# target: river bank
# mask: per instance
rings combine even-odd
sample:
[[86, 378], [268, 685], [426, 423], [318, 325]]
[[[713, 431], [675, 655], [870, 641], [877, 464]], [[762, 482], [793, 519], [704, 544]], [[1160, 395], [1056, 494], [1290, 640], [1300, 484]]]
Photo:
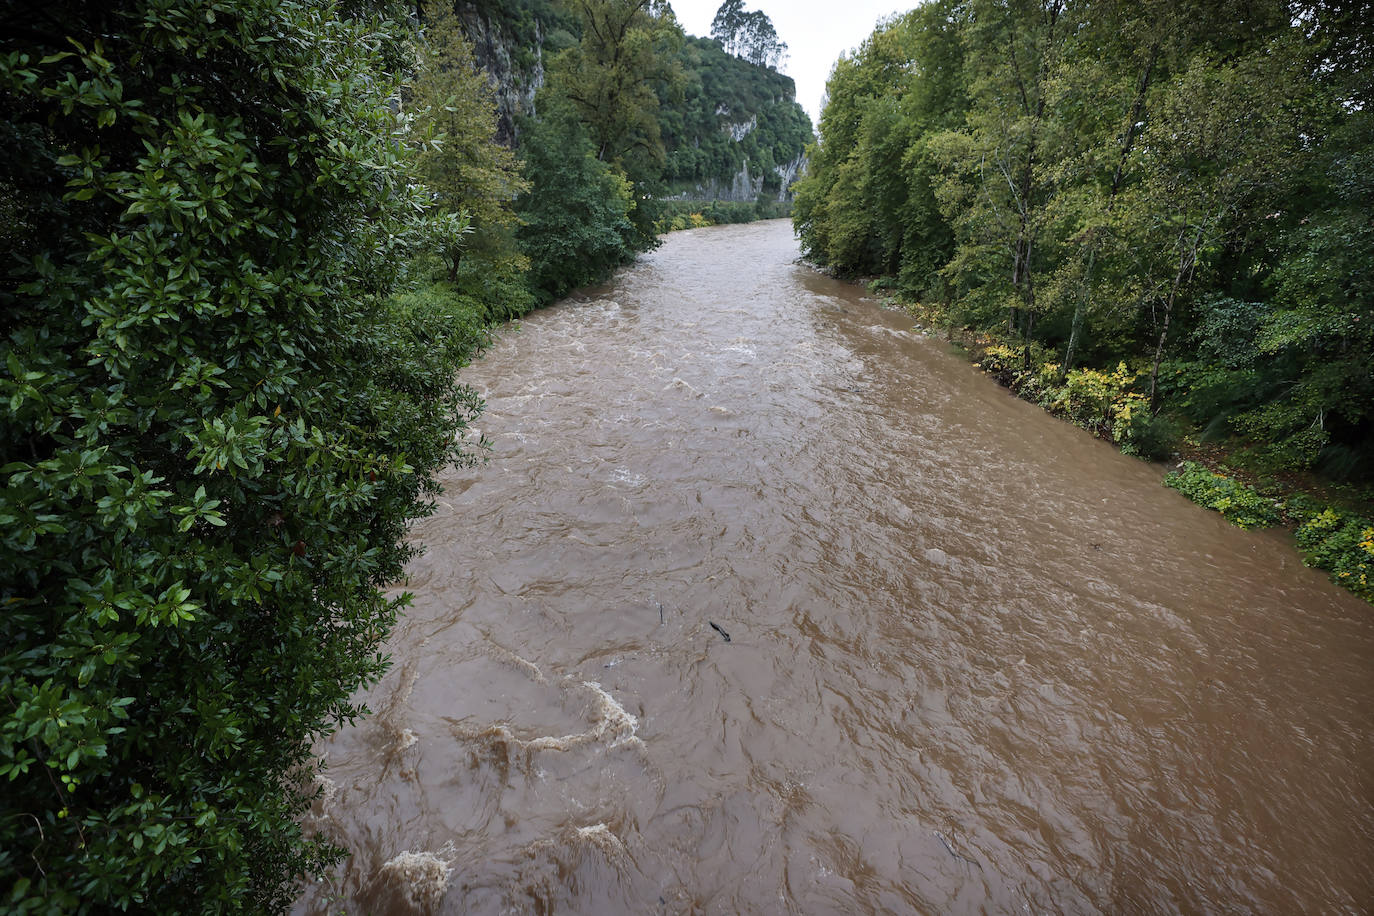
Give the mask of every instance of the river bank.
[[[1018, 396], [1118, 447], [1125, 454], [1171, 467], [1165, 483], [1205, 508], [1216, 511], [1241, 528], [1282, 526], [1291, 533], [1307, 564], [1327, 572], [1335, 583], [1374, 605], [1374, 494], [1307, 473], [1289, 472], [1266, 473], [1246, 464], [1244, 457], [1253, 444], [1241, 439], [1205, 440], [1202, 431], [1173, 416], [1153, 413], [1140, 381], [1149, 377], [1146, 368], [1130, 369], [1124, 362], [1115, 367], [1080, 367], [1061, 374], [1056, 354], [1033, 343], [1028, 350], [1020, 341], [957, 325], [938, 307], [889, 296], [882, 300], [885, 307], [899, 309], [914, 318], [918, 328], [936, 331], [977, 366]], [[867, 284], [879, 296], [884, 284], [880, 279]]]

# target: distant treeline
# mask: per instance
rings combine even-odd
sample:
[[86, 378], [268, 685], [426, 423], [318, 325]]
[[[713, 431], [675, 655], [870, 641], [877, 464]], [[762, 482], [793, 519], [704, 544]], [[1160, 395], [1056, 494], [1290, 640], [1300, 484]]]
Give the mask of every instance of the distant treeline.
[[1072, 397], [1073, 383], [1123, 406], [1114, 437], [1164, 455], [1179, 435], [1229, 441], [1235, 460], [1261, 475], [1313, 469], [1367, 486], [1374, 474], [1374, 49], [1370, 5], [1346, 0], [1179, 3], [1162, 0], [934, 0], [883, 24], [833, 71], [809, 173], [798, 189], [794, 218], [808, 256], [844, 275], [885, 277], [883, 285], [953, 324], [996, 335], [996, 367], [1042, 400]]

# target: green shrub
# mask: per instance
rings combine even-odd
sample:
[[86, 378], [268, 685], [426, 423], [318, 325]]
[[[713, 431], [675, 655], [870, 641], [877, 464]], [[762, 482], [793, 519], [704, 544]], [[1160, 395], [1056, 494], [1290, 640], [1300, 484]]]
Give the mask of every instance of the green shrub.
[[660, 214], [656, 225], [659, 232], [674, 231], [685, 228], [697, 228], [714, 225], [733, 224], [786, 217], [790, 213], [791, 203], [765, 198], [761, 198], [754, 202], [685, 200], [675, 199], [657, 201]]
[[517, 200], [517, 211], [523, 222], [517, 236], [530, 261], [532, 283], [546, 301], [558, 298], [574, 289], [600, 281], [634, 258], [639, 235], [629, 216], [635, 205], [631, 184], [621, 172], [596, 158], [585, 131], [567, 111], [545, 110], [543, 120], [528, 122], [522, 130], [522, 154], [531, 188]]
[[1308, 565], [1328, 571], [1333, 581], [1374, 604], [1374, 522], [1328, 508], [1309, 515], [1296, 531], [1296, 538], [1305, 555]]
[[0, 35], [0, 105], [4, 110], [0, 194], [18, 225], [0, 287], [0, 785], [0, 898], [16, 913], [274, 911], [290, 905], [297, 876], [319, 869], [335, 855], [326, 844], [303, 839], [298, 819], [313, 793], [312, 739], [363, 711], [348, 698], [384, 671], [383, 641], [403, 600], [382, 594], [415, 551], [404, 540], [409, 522], [430, 508], [437, 468], [466, 459], [454, 436], [480, 405], [453, 377], [476, 338], [472, 320], [442, 301], [388, 297], [419, 229], [388, 76], [410, 59], [399, 4], [223, 0], [207, 5], [134, 0], [97, 4], [55, 0], [24, 30]]
[[1172, 456], [1184, 430], [1177, 421], [1164, 414], [1151, 414], [1146, 408], [1133, 412], [1128, 423], [1120, 433], [1119, 440], [1123, 453], [1133, 455], [1153, 461], [1162, 461]]
[[1212, 472], [1198, 462], [1186, 461], [1182, 470], [1169, 473], [1164, 480], [1165, 485], [1177, 490], [1200, 505], [1221, 513], [1228, 521], [1244, 529], [1272, 526], [1282, 519], [1273, 501], [1259, 495], [1251, 488], [1229, 477]]

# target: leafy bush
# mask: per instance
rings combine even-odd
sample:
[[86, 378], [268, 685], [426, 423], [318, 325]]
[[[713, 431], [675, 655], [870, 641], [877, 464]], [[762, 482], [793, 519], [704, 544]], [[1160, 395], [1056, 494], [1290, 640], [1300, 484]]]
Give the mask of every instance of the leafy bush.
[[1114, 372], [1085, 368], [1071, 370], [1059, 381], [1060, 364], [1047, 360], [1048, 352], [1036, 343], [1030, 346], [1030, 368], [1026, 370], [1026, 348], [1020, 344], [993, 343], [984, 347], [979, 362], [984, 369], [999, 376], [1022, 397], [1066, 418], [1076, 425], [1119, 443], [1125, 453], [1149, 457], [1167, 456], [1173, 440], [1177, 438], [1177, 428], [1167, 421], [1156, 420], [1148, 411], [1148, 397], [1132, 389], [1140, 374], [1120, 363]]
[[1130, 390], [1140, 373], [1128, 370], [1123, 362], [1113, 371], [1098, 370], [1087, 368], [1070, 370], [1065, 377], [1064, 383], [1052, 403], [1053, 409], [1063, 412], [1080, 425], [1095, 431], [1101, 431], [1117, 441], [1123, 441], [1140, 418], [1148, 413], [1148, 400], [1143, 394]]
[[1169, 473], [1164, 480], [1165, 485], [1177, 490], [1200, 505], [1221, 513], [1228, 521], [1244, 529], [1272, 526], [1282, 519], [1272, 500], [1259, 495], [1251, 488], [1229, 477], [1212, 472], [1198, 462], [1186, 461], [1182, 470]]
[[1152, 414], [1141, 404], [1142, 409], [1134, 410], [1120, 432], [1118, 440], [1124, 453], [1155, 461], [1165, 460], [1172, 455], [1183, 434], [1183, 429], [1177, 421], [1165, 414]]
[[517, 200], [517, 211], [524, 223], [517, 236], [531, 263], [530, 278], [545, 300], [557, 299], [573, 289], [602, 280], [617, 267], [633, 259], [637, 234], [629, 215], [634, 206], [631, 185], [622, 173], [596, 158], [585, 132], [569, 114], [555, 110], [547, 111], [542, 121], [531, 121], [522, 131], [522, 152], [531, 189]]
[[980, 364], [986, 371], [996, 374], [1021, 371], [1024, 364], [1024, 351], [1019, 347], [1001, 343], [997, 343], [986, 347], [982, 352]]
[[1374, 604], [1374, 521], [1324, 507], [1321, 511], [1304, 513], [1305, 519], [1296, 532], [1297, 542], [1304, 552], [1308, 565], [1328, 571], [1333, 581]]
[[298, 821], [313, 792], [312, 739], [363, 711], [348, 698], [385, 669], [382, 643], [402, 601], [382, 595], [415, 551], [404, 542], [408, 522], [429, 510], [436, 468], [464, 459], [454, 435], [480, 404], [453, 376], [477, 339], [470, 319], [441, 301], [387, 298], [419, 230], [398, 119], [387, 103], [408, 53], [397, 6], [365, 2], [226, 0], [199, 5], [135, 0], [98, 4], [54, 1], [24, 30], [0, 35], [0, 103], [6, 155], [0, 158], [0, 198], [17, 225], [0, 295], [0, 697], [0, 898], [16, 913], [280, 910], [291, 902], [296, 876], [321, 868], [335, 853], [302, 837]]

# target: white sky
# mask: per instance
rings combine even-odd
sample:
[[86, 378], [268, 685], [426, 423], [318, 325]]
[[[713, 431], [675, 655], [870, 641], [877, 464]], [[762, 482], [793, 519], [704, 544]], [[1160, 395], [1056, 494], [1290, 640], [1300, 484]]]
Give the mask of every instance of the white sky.
[[[745, 0], [745, 10], [760, 10], [769, 16], [781, 41], [788, 45], [789, 57], [782, 70], [796, 81], [798, 101], [817, 125], [826, 80], [835, 61], [840, 54], [854, 49], [871, 34], [877, 22], [895, 12], [903, 12], [918, 5], [918, 0], [782, 0]], [[722, 0], [670, 0], [681, 26], [689, 34], [708, 38], [711, 23]]]

